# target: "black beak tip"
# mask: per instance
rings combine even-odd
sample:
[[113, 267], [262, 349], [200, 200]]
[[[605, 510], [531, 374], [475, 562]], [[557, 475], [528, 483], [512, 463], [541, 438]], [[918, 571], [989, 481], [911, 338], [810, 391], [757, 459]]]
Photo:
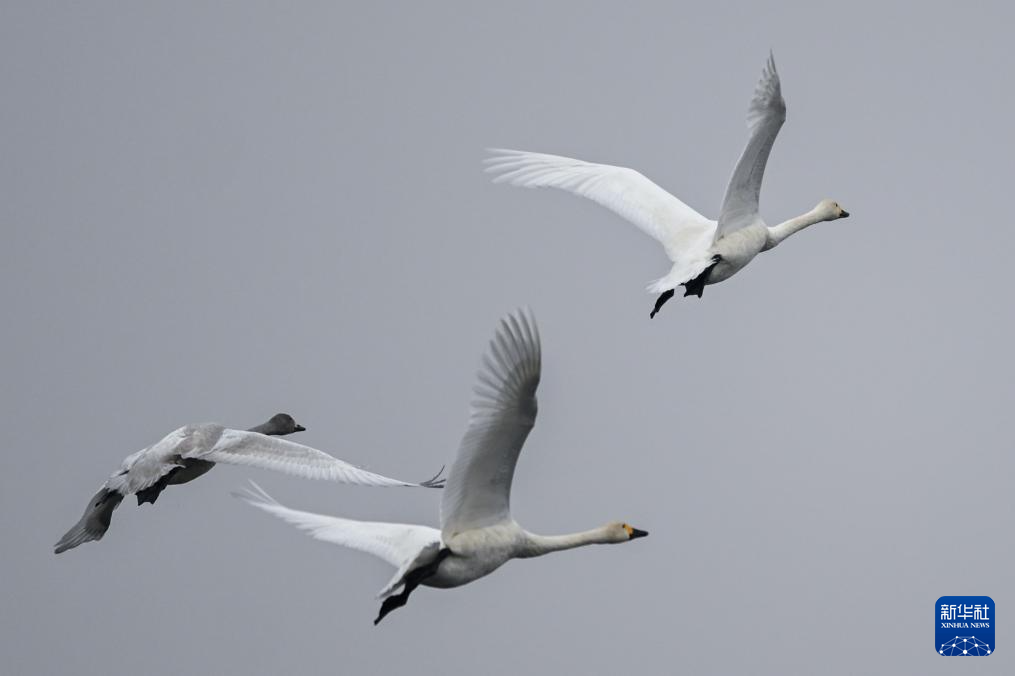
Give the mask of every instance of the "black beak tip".
[[633, 539], [645, 537], [650, 534], [646, 531], [634, 528], [633, 528], [629, 539]]
[[306, 431], [306, 428], [303, 426], [298, 424], [294, 427], [296, 432], [301, 432]]
[[841, 218], [847, 218], [851, 215], [847, 211], [843, 210], [841, 213]]

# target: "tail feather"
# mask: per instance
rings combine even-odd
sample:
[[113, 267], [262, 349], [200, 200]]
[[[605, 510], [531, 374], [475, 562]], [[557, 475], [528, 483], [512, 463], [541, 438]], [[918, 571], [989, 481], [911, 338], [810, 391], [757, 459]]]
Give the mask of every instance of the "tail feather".
[[695, 278], [703, 272], [713, 262], [706, 258], [702, 260], [688, 263], [675, 263], [668, 274], [661, 278], [652, 282], [647, 286], [647, 290], [652, 293], [660, 293], [676, 289], [679, 286]]
[[123, 499], [123, 495], [118, 492], [109, 490], [104, 486], [91, 498], [82, 517], [60, 540], [54, 547], [54, 553], [58, 554], [90, 541], [100, 540], [108, 529], [111, 521], [112, 513]]

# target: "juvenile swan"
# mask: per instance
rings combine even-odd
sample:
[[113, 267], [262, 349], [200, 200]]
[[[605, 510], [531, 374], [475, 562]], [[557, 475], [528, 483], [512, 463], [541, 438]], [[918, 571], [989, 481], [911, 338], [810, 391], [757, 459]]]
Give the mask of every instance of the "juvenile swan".
[[265, 423], [246, 431], [231, 429], [212, 423], [190, 425], [177, 429], [155, 444], [126, 458], [117, 472], [113, 474], [92, 498], [79, 522], [67, 532], [55, 546], [54, 551], [58, 554], [86, 542], [101, 539], [109, 527], [113, 511], [127, 495], [136, 494], [138, 505], [148, 502], [154, 503], [160, 493], [167, 485], [189, 482], [207, 472], [217, 463], [244, 465], [279, 471], [302, 477], [373, 486], [410, 486], [441, 487], [444, 482], [437, 477], [419, 484], [401, 481], [360, 469], [313, 448], [284, 440], [270, 438], [306, 430], [287, 414], [277, 414]]
[[635, 170], [621, 167], [590, 163], [560, 156], [502, 149], [490, 149], [493, 156], [485, 160], [488, 172], [498, 174], [494, 181], [525, 187], [550, 187], [562, 189], [590, 199], [630, 221], [662, 244], [673, 265], [669, 274], [650, 284], [648, 291], [661, 294], [649, 316], [653, 318], [679, 285], [685, 287], [684, 296], [695, 295], [701, 297], [705, 285], [724, 281], [744, 267], [759, 253], [772, 248], [794, 233], [815, 223], [848, 217], [849, 213], [833, 200], [823, 200], [809, 212], [769, 228], [759, 215], [759, 195], [766, 164], [776, 137], [785, 120], [786, 110], [774, 58], [770, 55], [749, 107], [747, 120], [750, 136], [730, 179], [717, 221], [709, 220]]
[[588, 531], [561, 536], [542, 536], [525, 531], [512, 519], [509, 508], [511, 483], [518, 456], [535, 421], [537, 410], [536, 392], [541, 370], [540, 341], [533, 318], [519, 312], [503, 319], [478, 374], [469, 423], [448, 478], [441, 505], [441, 530], [417, 525], [358, 521], [287, 509], [254, 484], [252, 489], [235, 495], [322, 540], [373, 554], [397, 568], [395, 575], [379, 594], [383, 602], [375, 625], [393, 610], [404, 605], [417, 585], [446, 588], [463, 585], [489, 574], [513, 558], [528, 558], [585, 545], [622, 543], [649, 534], [617, 521]]

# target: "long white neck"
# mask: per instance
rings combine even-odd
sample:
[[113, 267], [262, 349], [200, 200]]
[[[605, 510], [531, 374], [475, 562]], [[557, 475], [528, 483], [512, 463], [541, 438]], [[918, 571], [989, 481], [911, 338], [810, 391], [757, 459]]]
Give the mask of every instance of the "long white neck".
[[526, 533], [526, 542], [519, 548], [518, 558], [526, 558], [544, 555], [550, 553], [593, 544], [609, 544], [616, 541], [609, 535], [606, 526], [591, 530], [572, 534], [548, 536]]
[[808, 212], [802, 215], [791, 219], [772, 227], [767, 227], [768, 233], [764, 251], [774, 247], [791, 235], [813, 224], [826, 220], [823, 213], [816, 209]]

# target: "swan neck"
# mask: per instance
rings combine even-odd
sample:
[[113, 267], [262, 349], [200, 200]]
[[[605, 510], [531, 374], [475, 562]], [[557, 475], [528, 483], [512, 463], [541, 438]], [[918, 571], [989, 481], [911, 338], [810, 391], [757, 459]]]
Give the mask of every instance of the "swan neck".
[[277, 435], [276, 429], [272, 422], [269, 421], [248, 429], [247, 431], [267, 435]]
[[788, 220], [775, 226], [769, 227], [765, 250], [771, 249], [791, 235], [809, 226], [824, 220], [815, 210], [806, 213], [802, 215]]
[[597, 528], [592, 530], [570, 534], [545, 536], [526, 532], [526, 541], [519, 554], [519, 558], [533, 557], [593, 544], [607, 544], [614, 541], [608, 537], [605, 528]]

